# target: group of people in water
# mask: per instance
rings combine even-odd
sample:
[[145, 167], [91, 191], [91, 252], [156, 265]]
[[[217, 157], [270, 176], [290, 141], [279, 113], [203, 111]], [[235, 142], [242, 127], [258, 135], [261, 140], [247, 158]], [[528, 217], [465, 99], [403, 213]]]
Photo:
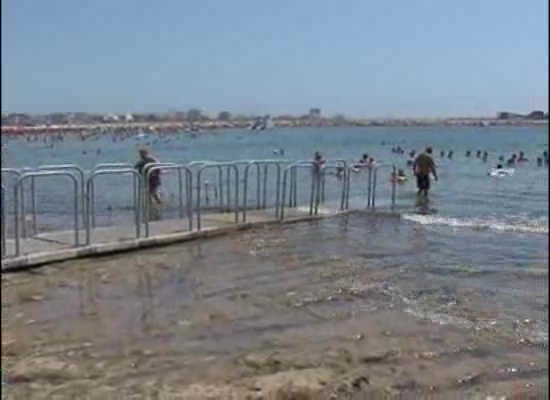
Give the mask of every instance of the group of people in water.
[[[400, 146], [391, 147], [392, 154], [408, 155], [406, 166], [412, 169], [412, 173], [416, 178], [416, 183], [419, 195], [427, 196], [430, 189], [430, 177], [438, 179], [435, 162], [433, 156], [433, 150], [430, 146], [418, 155], [415, 149], [407, 152]], [[136, 137], [136, 132], [131, 130], [115, 129], [108, 131], [99, 129], [79, 132], [80, 141], [95, 140], [106, 134], [111, 136], [113, 142], [122, 141], [132, 137]], [[494, 170], [503, 171], [505, 165], [510, 170], [519, 165], [530, 162], [524, 151], [520, 151], [507, 158], [502, 155], [498, 157], [498, 163]], [[30, 134], [22, 136], [30, 143], [42, 141], [48, 147], [53, 147], [58, 143], [64, 141], [65, 135], [61, 133], [53, 133], [48, 135]], [[352, 166], [352, 172], [359, 173], [366, 169], [371, 170], [377, 166], [376, 159], [365, 152]], [[160, 171], [155, 171], [149, 175], [148, 187], [151, 197], [156, 203], [160, 204], [161, 200], [158, 192], [161, 184]], [[139, 154], [139, 160], [135, 166], [139, 173], [145, 175], [147, 170], [145, 166], [150, 163], [159, 162], [145, 149], [140, 149]], [[401, 184], [409, 180], [403, 167], [391, 173], [390, 179], [394, 182]], [[544, 151], [536, 157], [536, 165], [540, 167], [549, 165], [548, 150]], [[313, 159], [314, 165], [320, 168], [327, 162], [319, 152], [315, 152]], [[486, 150], [475, 150], [475, 157], [483, 161], [488, 161], [490, 153]], [[453, 159], [454, 154], [453, 150], [445, 151], [441, 150], [438, 155], [442, 158]], [[161, 139], [167, 136], [170, 132], [155, 132], [151, 130], [147, 133], [155, 133]], [[284, 156], [284, 149], [274, 149], [272, 155]], [[344, 174], [344, 168], [339, 166], [336, 175], [341, 178]], [[474, 157], [474, 151], [468, 150], [464, 153], [466, 158]], [[97, 148], [96, 155], [100, 155], [102, 150]], [[5, 135], [11, 138], [19, 138], [19, 136]], [[85, 149], [82, 154], [87, 154]]]
[[[414, 150], [408, 151], [407, 167], [412, 169], [413, 174], [416, 178], [417, 195], [427, 197], [431, 184], [431, 175], [437, 182], [438, 178], [436, 164], [433, 157], [433, 151], [432, 147], [427, 147], [424, 152], [419, 154]], [[514, 153], [507, 159], [503, 156], [498, 156], [499, 164], [493, 169], [498, 171], [493, 175], [490, 170], [489, 175], [498, 176], [505, 175], [499, 172], [506, 172], [506, 175], [512, 175], [514, 166], [525, 163], [529, 161], [524, 151], [519, 151], [518, 154]], [[374, 158], [365, 153], [352, 167], [352, 172], [360, 172], [364, 169], [371, 169], [375, 167], [376, 163]], [[390, 181], [401, 184], [407, 182], [408, 178], [403, 168], [399, 168], [390, 175]], [[548, 166], [548, 151], [544, 150], [541, 155], [536, 158], [537, 167]], [[475, 157], [483, 161], [488, 161], [489, 157], [488, 151], [476, 150]], [[316, 165], [320, 166], [326, 163], [320, 152], [315, 152], [313, 160]], [[399, 146], [391, 148], [391, 153], [404, 155], [406, 153], [404, 149]], [[452, 150], [447, 152], [440, 151], [440, 157], [445, 157], [449, 159], [453, 159], [454, 152]], [[337, 177], [342, 177], [344, 174], [344, 167], [338, 167]], [[472, 150], [467, 150], [465, 154], [466, 158], [472, 157]], [[504, 162], [510, 168], [505, 171], [503, 166]]]
[[[417, 194], [427, 197], [430, 187], [430, 176], [433, 175], [434, 179], [438, 180], [436, 166], [432, 156], [433, 149], [429, 147], [423, 152], [416, 156], [411, 165], [413, 172], [416, 177], [418, 190]], [[374, 158], [365, 153], [352, 167], [352, 171], [357, 173], [365, 169], [372, 169], [376, 167], [376, 162]], [[400, 168], [391, 173], [390, 179], [396, 183], [404, 183], [408, 179], [404, 169]], [[323, 157], [320, 152], [315, 152], [313, 159], [314, 166], [319, 168], [327, 162]], [[337, 167], [337, 177], [341, 178], [344, 174], [344, 166]], [[409, 155], [413, 157], [417, 154], [413, 150]], [[399, 148], [398, 154], [403, 154]]]

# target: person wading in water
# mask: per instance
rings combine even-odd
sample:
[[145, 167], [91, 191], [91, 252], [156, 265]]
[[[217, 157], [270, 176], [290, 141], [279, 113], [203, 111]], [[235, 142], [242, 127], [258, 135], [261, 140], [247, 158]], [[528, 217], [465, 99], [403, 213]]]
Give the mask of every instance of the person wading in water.
[[438, 179], [435, 163], [432, 157], [432, 148], [428, 147], [425, 152], [417, 156], [413, 164], [413, 170], [415, 175], [417, 179], [418, 196], [423, 195], [427, 198], [430, 187], [430, 174], [434, 174], [433, 175], [436, 182]]
[[[160, 170], [156, 170], [149, 174], [149, 179], [147, 183], [147, 189], [149, 198], [154, 200], [157, 205], [160, 205], [162, 203], [160, 197], [158, 193], [161, 183]], [[139, 152], [140, 160], [135, 164], [134, 168], [145, 178], [147, 177], [147, 172], [149, 168], [154, 164], [160, 162], [150, 155], [147, 149], [140, 149]], [[150, 219], [157, 219], [161, 216], [159, 216], [158, 210], [151, 209]], [[151, 200], [149, 200], [151, 205]]]

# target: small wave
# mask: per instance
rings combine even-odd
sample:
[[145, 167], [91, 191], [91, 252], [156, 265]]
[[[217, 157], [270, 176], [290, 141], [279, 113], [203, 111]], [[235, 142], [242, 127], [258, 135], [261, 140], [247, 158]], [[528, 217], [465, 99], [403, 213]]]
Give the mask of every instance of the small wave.
[[531, 220], [523, 219], [515, 221], [505, 221], [494, 219], [484, 218], [457, 218], [428, 215], [408, 214], [402, 216], [403, 219], [424, 225], [437, 225], [461, 228], [469, 228], [477, 230], [491, 230], [507, 232], [536, 233], [549, 233], [549, 228], [548, 220]]
[[[339, 211], [336, 209], [332, 209], [321, 207], [319, 207], [318, 211], [318, 215], [329, 215], [334, 214]], [[309, 212], [309, 206], [305, 207], [297, 207], [297, 210], [301, 212]]]

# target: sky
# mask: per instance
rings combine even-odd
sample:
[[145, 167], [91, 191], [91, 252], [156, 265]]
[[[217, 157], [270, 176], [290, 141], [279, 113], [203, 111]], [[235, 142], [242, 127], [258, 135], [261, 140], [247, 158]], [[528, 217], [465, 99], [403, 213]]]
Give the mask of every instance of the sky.
[[167, 112], [199, 108], [212, 113], [225, 110], [235, 113], [306, 114], [311, 107], [320, 107], [326, 115], [342, 114], [359, 117], [422, 117], [489, 116], [499, 111], [528, 112], [534, 109], [548, 110], [548, 0], [338, 0], [155, 0], [1, 0], [1, 107], [4, 112], [46, 113], [51, 112]]

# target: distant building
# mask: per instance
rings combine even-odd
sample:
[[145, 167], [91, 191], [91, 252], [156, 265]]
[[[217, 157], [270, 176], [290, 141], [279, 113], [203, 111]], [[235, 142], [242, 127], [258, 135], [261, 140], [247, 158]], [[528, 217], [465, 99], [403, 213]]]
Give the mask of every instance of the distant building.
[[133, 115], [128, 113], [129, 114], [126, 114], [125, 118], [125, 122], [129, 123], [134, 121], [134, 119]]
[[119, 117], [117, 115], [113, 114], [108, 114], [103, 117], [104, 122], [117, 122], [119, 121]]
[[534, 120], [540, 120], [544, 119], [544, 112], [542, 111], [536, 110], [534, 111], [533, 111], [526, 116], [527, 119]]
[[527, 114], [528, 115], [506, 112], [501, 112], [497, 113], [497, 119], [505, 120], [506, 119], [519, 119], [538, 120], [542, 120], [546, 118], [547, 118], [547, 113], [546, 115], [543, 111], [537, 110], [535, 110]]
[[219, 113], [217, 119], [221, 121], [230, 121], [232, 118], [232, 116], [230, 112], [226, 111], [223, 111]]
[[202, 119], [203, 115], [202, 110], [198, 109], [190, 109], [187, 113], [187, 119], [190, 121], [198, 121]]
[[309, 110], [309, 118], [312, 119], [320, 119], [321, 117], [321, 109], [319, 108], [313, 108]]
[[30, 126], [34, 125], [32, 117], [26, 114], [22, 113], [11, 113], [13, 114], [9, 114], [4, 118], [2, 118], [2, 124], [6, 126]]

